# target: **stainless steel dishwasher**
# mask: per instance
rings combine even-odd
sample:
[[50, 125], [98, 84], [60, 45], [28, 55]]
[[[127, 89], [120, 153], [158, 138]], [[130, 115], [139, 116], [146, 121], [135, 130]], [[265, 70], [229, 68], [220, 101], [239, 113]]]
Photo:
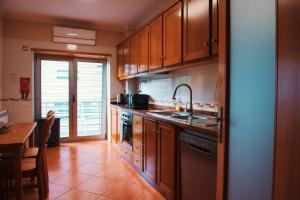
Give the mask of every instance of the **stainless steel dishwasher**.
[[187, 131], [182, 131], [180, 134], [180, 162], [181, 194], [181, 200], [215, 200], [216, 186], [216, 179], [217, 143], [215, 138], [209, 136], [204, 134], [200, 134]]

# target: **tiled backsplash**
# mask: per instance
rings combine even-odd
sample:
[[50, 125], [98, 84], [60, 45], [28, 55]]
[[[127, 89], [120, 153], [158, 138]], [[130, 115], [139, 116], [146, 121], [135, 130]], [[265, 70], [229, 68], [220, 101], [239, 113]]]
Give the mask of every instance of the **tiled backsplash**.
[[[139, 92], [141, 93], [150, 95], [152, 104], [169, 106], [173, 105], [172, 97], [176, 86], [182, 83], [187, 83], [192, 87], [193, 93], [193, 105], [195, 109], [211, 111], [216, 111], [215, 107], [217, 103], [218, 99], [218, 87], [217, 83], [218, 75], [218, 67], [216, 63], [214, 63], [209, 65], [196, 67], [191, 68], [173, 72], [169, 74], [165, 75], [160, 75], [152, 77], [146, 78], [140, 78], [138, 82], [139, 87], [138, 88]], [[183, 86], [182, 88], [178, 89], [176, 97], [176, 102], [184, 104], [189, 102], [189, 90]]]

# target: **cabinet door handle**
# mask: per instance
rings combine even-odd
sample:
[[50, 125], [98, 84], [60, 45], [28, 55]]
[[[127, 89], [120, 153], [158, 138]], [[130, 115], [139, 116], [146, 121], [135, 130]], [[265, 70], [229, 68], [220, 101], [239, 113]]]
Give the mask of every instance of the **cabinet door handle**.
[[203, 44], [204, 47], [210, 46], [209, 42], [206, 42], [206, 40]]
[[217, 39], [213, 38], [211, 39], [211, 43], [217, 43]]

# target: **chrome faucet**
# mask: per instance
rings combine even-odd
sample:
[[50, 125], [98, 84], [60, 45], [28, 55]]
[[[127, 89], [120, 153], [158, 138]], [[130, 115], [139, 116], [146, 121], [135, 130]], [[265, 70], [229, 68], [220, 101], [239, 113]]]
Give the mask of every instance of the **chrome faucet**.
[[178, 85], [175, 90], [173, 96], [173, 100], [176, 100], [176, 95], [178, 88], [182, 87], [183, 86], [187, 87], [189, 89], [190, 93], [190, 115], [194, 114], [193, 113], [193, 109], [192, 96], [192, 88], [187, 84], [183, 83], [179, 85]]

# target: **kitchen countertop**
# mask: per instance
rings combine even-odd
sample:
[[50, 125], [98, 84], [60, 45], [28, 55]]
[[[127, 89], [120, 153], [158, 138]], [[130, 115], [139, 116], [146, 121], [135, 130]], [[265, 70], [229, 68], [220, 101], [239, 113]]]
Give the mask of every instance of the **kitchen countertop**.
[[126, 107], [125, 104], [112, 104], [110, 105], [123, 110], [124, 110], [140, 116], [144, 118], [151, 119], [155, 120], [172, 124], [184, 129], [188, 129], [188, 130], [210, 135], [213, 136], [217, 137], [218, 132], [218, 128], [216, 124], [216, 126], [203, 126], [195, 121], [196, 120], [185, 120], [173, 118], [169, 116], [164, 116], [157, 114], [150, 113], [148, 112], [155, 111], [171, 111], [169, 110], [150, 108], [147, 110], [139, 110], [131, 109]]

